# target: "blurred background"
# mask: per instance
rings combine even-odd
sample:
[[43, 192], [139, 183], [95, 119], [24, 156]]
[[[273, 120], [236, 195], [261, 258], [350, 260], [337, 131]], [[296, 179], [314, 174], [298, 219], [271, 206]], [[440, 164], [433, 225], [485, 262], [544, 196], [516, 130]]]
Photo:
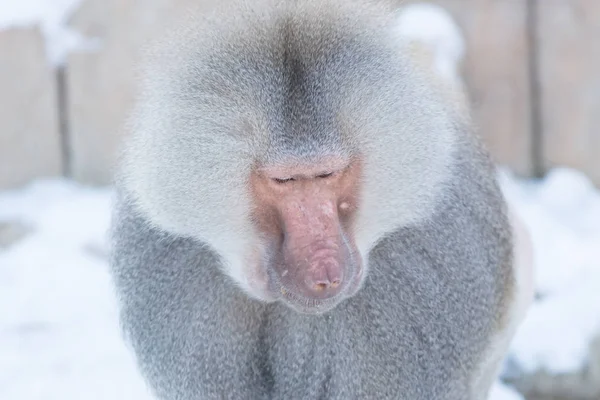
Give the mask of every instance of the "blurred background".
[[[218, 0], [0, 0], [0, 398], [7, 400], [54, 399], [141, 399], [147, 396], [120, 341], [106, 268], [105, 230], [108, 223], [111, 178], [118, 144], [135, 89], [135, 65], [145, 42], [191, 6]], [[507, 197], [516, 204], [533, 234], [536, 256], [537, 298], [531, 313], [516, 338], [502, 375], [504, 383], [521, 394], [502, 386], [506, 398], [537, 400], [600, 400], [600, 195], [596, 187], [600, 186], [600, 2], [596, 0], [434, 0], [427, 3], [441, 6], [458, 25], [467, 50], [460, 70], [472, 103], [474, 120], [502, 171], [501, 180]], [[416, 2], [396, 0], [399, 6]]]

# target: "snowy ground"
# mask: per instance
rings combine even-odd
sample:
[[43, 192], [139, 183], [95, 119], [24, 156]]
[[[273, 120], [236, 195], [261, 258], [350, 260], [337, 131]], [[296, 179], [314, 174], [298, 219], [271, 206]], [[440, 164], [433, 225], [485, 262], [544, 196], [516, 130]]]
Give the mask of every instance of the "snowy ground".
[[[150, 398], [121, 339], [117, 324], [116, 309], [106, 263], [106, 237], [111, 197], [111, 191], [82, 187], [64, 180], [38, 181], [19, 190], [0, 193], [0, 226], [4, 225], [4, 249], [0, 227], [0, 400], [66, 400], [70, 399], [103, 400], [145, 400]], [[528, 224], [533, 235], [537, 260], [537, 287], [540, 296], [514, 342], [512, 355], [526, 368], [544, 367], [559, 372], [578, 368], [585, 359], [585, 350], [593, 333], [600, 332], [600, 195], [583, 176], [573, 171], [556, 169], [544, 182], [518, 181], [504, 174], [502, 181], [504, 189]], [[6, 225], [16, 223], [23, 228], [12, 234], [14, 243], [7, 245]], [[499, 386], [494, 399], [520, 399]]]
[[583, 367], [591, 340], [600, 336], [600, 193], [584, 175], [568, 169], [556, 169], [542, 182], [516, 182], [508, 178], [503, 180], [503, 186], [508, 198], [516, 204], [532, 235], [535, 254], [537, 300], [533, 305], [512, 346], [513, 355], [523, 370], [530, 372], [543, 367], [552, 373], [558, 374], [570, 372]]
[[142, 400], [151, 398], [146, 395], [127, 352], [122, 343], [116, 323], [116, 314], [105, 257], [105, 233], [109, 218], [110, 194], [107, 190], [89, 190], [64, 181], [45, 181], [36, 183], [24, 189], [0, 195], [0, 223], [20, 221], [30, 233], [0, 253], [0, 399], [5, 400], [110, 400]]

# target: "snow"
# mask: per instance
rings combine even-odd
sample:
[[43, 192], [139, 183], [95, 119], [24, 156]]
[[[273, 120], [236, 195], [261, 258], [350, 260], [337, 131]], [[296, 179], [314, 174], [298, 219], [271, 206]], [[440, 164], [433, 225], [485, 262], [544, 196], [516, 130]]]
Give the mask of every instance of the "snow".
[[523, 396], [522, 396], [517, 392], [513, 389], [497, 381], [492, 388], [488, 400], [524, 400]]
[[591, 340], [600, 335], [600, 194], [583, 174], [563, 167], [552, 171], [543, 182], [517, 183], [504, 174], [502, 181], [507, 198], [516, 204], [532, 235], [535, 259], [537, 299], [530, 310], [512, 345], [513, 357], [524, 371], [533, 371], [543, 367], [556, 374], [577, 370], [584, 365]]
[[[31, 233], [0, 251], [0, 399], [7, 400], [102, 399], [147, 400], [150, 396], [134, 365], [131, 354], [124, 345], [118, 328], [116, 307], [106, 261], [106, 232], [109, 221], [112, 190], [87, 188], [66, 180], [41, 180], [21, 189], [0, 193], [0, 223], [19, 222], [30, 227]], [[511, 348], [511, 357], [525, 370], [543, 368], [557, 372], [574, 371], [583, 365], [590, 341], [600, 330], [600, 194], [581, 173], [567, 169], [555, 169], [542, 181], [521, 181], [503, 172], [501, 182], [507, 197], [514, 204], [532, 232], [536, 257], [538, 300], [534, 303]], [[496, 385], [491, 400], [517, 400], [521, 397], [505, 386]]]
[[58, 180], [37, 182], [23, 189], [0, 194], [0, 223], [20, 222], [30, 227], [34, 232], [0, 252], [0, 400], [127, 399], [151, 399], [136, 371], [130, 355], [123, 344], [117, 322], [116, 306], [104, 254], [106, 250], [106, 231], [109, 221], [110, 191], [88, 189], [66, 181]]
[[99, 45], [97, 41], [85, 38], [67, 26], [68, 19], [79, 7], [82, 0], [0, 0], [0, 31], [15, 28], [27, 28], [39, 26], [45, 38], [47, 57], [54, 66], [63, 64], [68, 53], [76, 49], [92, 49]]

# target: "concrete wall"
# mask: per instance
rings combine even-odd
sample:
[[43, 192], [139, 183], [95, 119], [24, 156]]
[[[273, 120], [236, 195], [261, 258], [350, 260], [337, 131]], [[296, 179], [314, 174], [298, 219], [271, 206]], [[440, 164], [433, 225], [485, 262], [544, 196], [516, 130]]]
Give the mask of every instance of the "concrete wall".
[[63, 173], [61, 138], [59, 130], [59, 112], [57, 86], [54, 72], [47, 61], [41, 34], [38, 29], [13, 29], [0, 32], [0, 188], [14, 186], [38, 177], [55, 176]]
[[543, 0], [538, 0], [540, 5], [537, 10], [536, 41], [538, 45], [536, 51], [538, 73], [535, 80], [539, 88], [540, 116], [540, 128], [543, 133], [542, 153], [544, 167], [549, 168], [556, 165], [566, 165], [585, 171], [596, 183], [600, 185], [600, 0], [551, 0], [546, 6]]

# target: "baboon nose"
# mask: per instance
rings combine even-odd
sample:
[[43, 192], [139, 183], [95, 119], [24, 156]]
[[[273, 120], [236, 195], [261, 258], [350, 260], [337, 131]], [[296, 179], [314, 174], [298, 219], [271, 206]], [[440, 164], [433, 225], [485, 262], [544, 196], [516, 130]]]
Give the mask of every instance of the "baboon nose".
[[305, 281], [307, 290], [312, 297], [322, 299], [333, 297], [338, 294], [341, 288], [343, 279], [343, 272], [339, 263], [332, 261], [318, 267], [309, 272]]

